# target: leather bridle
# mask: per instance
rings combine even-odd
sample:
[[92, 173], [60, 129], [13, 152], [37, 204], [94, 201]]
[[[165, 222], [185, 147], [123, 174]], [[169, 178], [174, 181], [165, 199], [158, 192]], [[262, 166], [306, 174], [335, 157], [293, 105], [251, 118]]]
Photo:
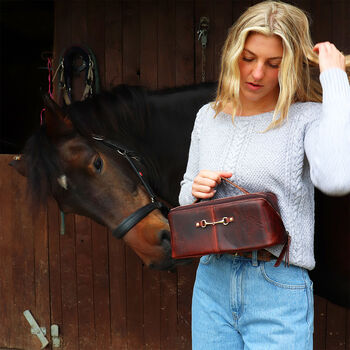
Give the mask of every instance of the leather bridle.
[[151, 187], [145, 180], [140, 172], [134, 164], [133, 159], [140, 160], [140, 156], [136, 152], [132, 151], [112, 140], [106, 139], [102, 136], [98, 135], [92, 135], [93, 140], [100, 142], [106, 146], [116, 151], [127, 160], [145, 188], [149, 195], [151, 202], [140, 208], [123, 220], [112, 232], [113, 236], [119, 239], [123, 238], [126, 233], [150, 213], [154, 210], [157, 209], [161, 210], [163, 214], [167, 214], [169, 210], [163, 203], [158, 200]]

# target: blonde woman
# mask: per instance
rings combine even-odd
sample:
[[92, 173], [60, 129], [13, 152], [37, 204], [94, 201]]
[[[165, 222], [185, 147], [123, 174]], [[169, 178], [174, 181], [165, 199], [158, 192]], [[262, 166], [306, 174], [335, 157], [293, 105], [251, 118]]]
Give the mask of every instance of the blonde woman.
[[[265, 1], [249, 8], [230, 29], [222, 54], [221, 71], [216, 100], [200, 108], [193, 130], [187, 168], [181, 185], [180, 204], [190, 204], [196, 199], [217, 198], [239, 194], [231, 187], [220, 183], [220, 177], [226, 177], [251, 192], [269, 191], [277, 195], [282, 218], [285, 226], [291, 235], [290, 266], [273, 266], [281, 250], [281, 246], [236, 256], [228, 254], [203, 256], [200, 260], [193, 293], [192, 310], [192, 333], [193, 349], [220, 350], [232, 349], [267, 350], [311, 350], [313, 337], [313, 292], [308, 273], [315, 266], [313, 246], [314, 232], [314, 186], [331, 195], [342, 195], [350, 192], [350, 89], [346, 71], [349, 57], [345, 58], [332, 43], [325, 42], [312, 46], [307, 17], [299, 8], [281, 2]], [[312, 73], [319, 68], [317, 75]]]

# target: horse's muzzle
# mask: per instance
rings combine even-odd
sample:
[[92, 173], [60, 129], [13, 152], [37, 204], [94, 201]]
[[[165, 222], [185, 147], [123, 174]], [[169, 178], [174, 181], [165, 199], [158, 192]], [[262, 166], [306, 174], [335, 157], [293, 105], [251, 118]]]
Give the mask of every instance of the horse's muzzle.
[[171, 241], [170, 232], [167, 230], [163, 230], [158, 233], [159, 241], [159, 242], [162, 247], [164, 254], [164, 258], [159, 262], [153, 262], [147, 266], [150, 267], [148, 268], [159, 270], [172, 270], [176, 268], [176, 266], [180, 265], [184, 265], [189, 263], [193, 260], [191, 259], [173, 259], [171, 256]]

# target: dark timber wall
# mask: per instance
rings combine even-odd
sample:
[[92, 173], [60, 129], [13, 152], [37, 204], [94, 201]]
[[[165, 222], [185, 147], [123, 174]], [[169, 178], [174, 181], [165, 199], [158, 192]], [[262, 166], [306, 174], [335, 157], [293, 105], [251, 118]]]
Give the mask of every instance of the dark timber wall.
[[[40, 325], [49, 329], [52, 323], [60, 326], [61, 349], [69, 350], [142, 349], [161, 350], [191, 349], [190, 322], [191, 295], [196, 265], [180, 267], [176, 273], [151, 271], [145, 268], [135, 254], [121, 242], [113, 239], [107, 230], [88, 219], [72, 215], [66, 216], [66, 235], [59, 235], [59, 210], [52, 200], [47, 207], [34, 214], [25, 196], [25, 180], [6, 165], [12, 157], [0, 155], [0, 196], [0, 348], [39, 349], [41, 344], [31, 331], [22, 314], [28, 308]], [[196, 33], [201, 15], [210, 18], [209, 42], [206, 52], [206, 81], [215, 81], [218, 75], [220, 50], [229, 27], [242, 11], [255, 1], [219, 0], [215, 1], [171, 0], [147, 1], [55, 0], [55, 66], [62, 49], [75, 44], [87, 44], [96, 54], [102, 87], [107, 88], [120, 83], [139, 84], [152, 88], [190, 84], [201, 81], [201, 50]], [[350, 33], [349, 26], [350, 4], [349, 0], [337, 1], [304, 0], [293, 2], [309, 12], [313, 19], [312, 31], [314, 41], [331, 40], [343, 51], [350, 52]], [[315, 316], [315, 350], [350, 350], [350, 311], [335, 305], [320, 297], [316, 297]], [[347, 197], [336, 203], [350, 207], [350, 201]], [[341, 226], [334, 229], [335, 233], [343, 231]]]

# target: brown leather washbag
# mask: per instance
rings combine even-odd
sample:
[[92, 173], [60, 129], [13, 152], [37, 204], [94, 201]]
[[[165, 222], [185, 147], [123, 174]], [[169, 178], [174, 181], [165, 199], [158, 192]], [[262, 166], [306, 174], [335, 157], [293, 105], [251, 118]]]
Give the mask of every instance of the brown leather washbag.
[[221, 179], [242, 191], [243, 195], [199, 202], [174, 208], [170, 210], [168, 217], [171, 233], [172, 258], [181, 258], [197, 257], [209, 254], [244, 252], [257, 250], [281, 244], [285, 245], [274, 266], [278, 266], [286, 253], [286, 261], [288, 261], [290, 238], [285, 228], [280, 215], [276, 195], [268, 192], [250, 193], [227, 179]]

